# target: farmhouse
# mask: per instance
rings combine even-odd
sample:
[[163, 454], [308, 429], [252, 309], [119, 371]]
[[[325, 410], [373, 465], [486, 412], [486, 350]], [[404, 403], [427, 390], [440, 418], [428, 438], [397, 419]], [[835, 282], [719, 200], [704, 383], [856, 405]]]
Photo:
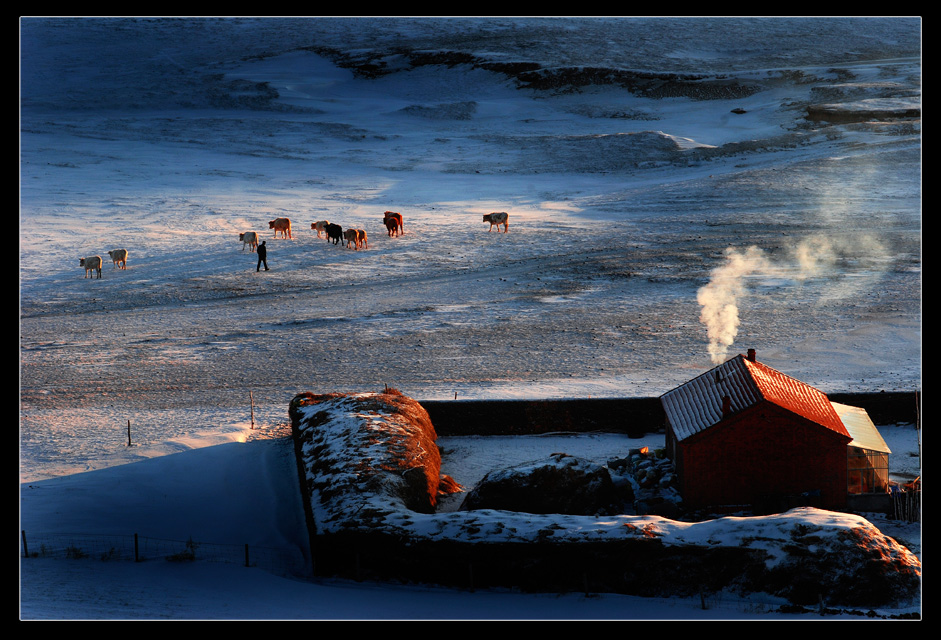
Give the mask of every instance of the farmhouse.
[[[534, 592], [566, 592], [574, 588], [649, 597], [683, 597], [728, 592], [768, 594], [804, 606], [821, 605], [824, 597], [829, 605], [884, 606], [914, 597], [921, 587], [921, 562], [911, 553], [860, 516], [801, 508], [774, 515], [710, 519], [688, 523], [652, 515], [563, 513], [513, 509], [476, 505], [457, 511], [437, 510], [439, 496], [460, 492], [462, 487], [446, 474], [430, 413], [418, 402], [387, 386], [381, 393], [300, 393], [289, 406], [300, 487], [308, 529], [312, 569], [317, 575], [478, 588], [510, 588]], [[538, 461], [539, 481], [547, 486], [561, 473], [544, 474], [546, 467]], [[569, 467], [569, 455], [553, 454], [555, 472]], [[841, 436], [844, 483], [849, 436]], [[548, 415], [545, 407], [530, 416]]]
[[824, 393], [757, 361], [752, 348], [747, 356], [739, 355], [662, 395], [660, 399], [666, 414], [666, 451], [675, 464], [679, 490], [688, 509], [708, 509], [729, 512], [745, 509], [768, 514], [802, 505], [834, 510], [845, 510], [852, 494], [887, 494], [889, 449], [864, 410], [831, 402]]

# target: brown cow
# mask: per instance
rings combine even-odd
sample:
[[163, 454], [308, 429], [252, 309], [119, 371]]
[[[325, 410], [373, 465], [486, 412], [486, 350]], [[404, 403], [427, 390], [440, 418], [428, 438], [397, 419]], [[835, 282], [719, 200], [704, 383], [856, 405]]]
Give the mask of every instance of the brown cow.
[[487, 232], [489, 233], [495, 225], [497, 227], [499, 232], [499, 227], [502, 223], [504, 226], [504, 233], [508, 232], [508, 214], [505, 212], [494, 212], [492, 213], [483, 215], [483, 222], [490, 222], [490, 227]]
[[402, 234], [404, 230], [403, 227], [403, 218], [401, 214], [396, 212], [386, 211], [384, 214], [383, 222], [387, 228], [388, 234], [391, 237]]
[[361, 229], [356, 229], [357, 237], [357, 243], [359, 247], [368, 248], [367, 234], [365, 230]]
[[346, 242], [346, 247], [349, 248], [352, 246], [358, 250], [359, 247], [358, 242], [358, 235], [356, 230], [347, 228], [343, 233], [343, 237]]
[[269, 228], [275, 230], [275, 237], [277, 237], [279, 232], [282, 232], [283, 237], [292, 239], [291, 226], [291, 221], [287, 218], [276, 218], [275, 220], [269, 221]]

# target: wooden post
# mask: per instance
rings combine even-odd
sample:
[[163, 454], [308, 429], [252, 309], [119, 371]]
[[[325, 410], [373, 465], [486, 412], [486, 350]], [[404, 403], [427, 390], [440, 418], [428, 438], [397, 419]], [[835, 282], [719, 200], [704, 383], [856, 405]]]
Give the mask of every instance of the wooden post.
[[253, 393], [254, 392], [250, 391], [251, 416], [251, 429], [254, 429], [254, 412]]
[[24, 557], [28, 558], [29, 556], [26, 538], [25, 531], [26, 530], [22, 530], [21, 532], [23, 544], [24, 553]]
[[139, 551], [138, 534], [134, 532], [134, 552], [135, 562], [139, 562]]
[[131, 446], [131, 437], [130, 420], [128, 420], [127, 423], [127, 435], [128, 441], [127, 446]]
[[916, 417], [916, 422], [915, 424], [918, 448], [919, 464], [919, 468], [923, 468], [921, 429], [921, 417], [920, 406], [919, 393], [915, 391]]

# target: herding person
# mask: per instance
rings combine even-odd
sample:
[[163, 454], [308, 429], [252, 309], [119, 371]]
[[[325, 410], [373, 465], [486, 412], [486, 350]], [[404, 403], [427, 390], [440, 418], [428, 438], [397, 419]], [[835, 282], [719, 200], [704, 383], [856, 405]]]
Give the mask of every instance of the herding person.
[[267, 255], [266, 241], [262, 241], [260, 245], [257, 248], [258, 263], [256, 268], [256, 272], [260, 271], [260, 268], [263, 262], [266, 270], [265, 271], [269, 270], [266, 257]]

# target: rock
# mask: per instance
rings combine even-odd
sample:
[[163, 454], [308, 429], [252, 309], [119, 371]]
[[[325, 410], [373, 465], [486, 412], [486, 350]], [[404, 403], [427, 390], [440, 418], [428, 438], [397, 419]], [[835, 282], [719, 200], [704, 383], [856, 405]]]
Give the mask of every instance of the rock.
[[619, 458], [607, 461], [607, 466], [610, 471], [614, 471], [618, 473], [621, 473], [629, 468], [630, 464], [629, 460], [625, 458]]
[[920, 99], [904, 98], [898, 99], [867, 99], [844, 103], [815, 104], [807, 107], [807, 119], [813, 121], [825, 121], [833, 123], [866, 122], [872, 120], [893, 120], [921, 118], [921, 106]]

